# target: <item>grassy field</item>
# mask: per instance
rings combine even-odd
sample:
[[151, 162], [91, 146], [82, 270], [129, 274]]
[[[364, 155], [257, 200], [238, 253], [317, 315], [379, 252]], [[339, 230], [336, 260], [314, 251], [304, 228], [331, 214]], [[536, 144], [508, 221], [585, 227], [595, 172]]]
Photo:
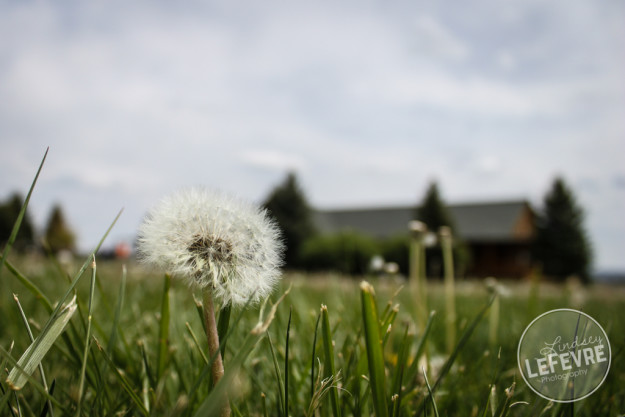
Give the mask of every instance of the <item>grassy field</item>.
[[[228, 392], [233, 415], [350, 416], [389, 415], [494, 416], [619, 415], [625, 413], [625, 368], [623, 364], [625, 341], [625, 287], [540, 284], [504, 282], [505, 293], [491, 306], [491, 295], [482, 280], [456, 282], [456, 342], [451, 352], [446, 346], [445, 296], [442, 282], [428, 282], [427, 311], [435, 311], [427, 330], [419, 315], [416, 290], [410, 283], [387, 278], [286, 274], [268, 305], [232, 310], [226, 335], [224, 361], [226, 375], [216, 387], [211, 386], [206, 344], [201, 313], [193, 294], [183, 283], [130, 262], [98, 261], [95, 276], [85, 259], [86, 270], [80, 275], [82, 261], [64, 265], [52, 258], [10, 258], [0, 275], [0, 370], [0, 416], [78, 415], [85, 416], [199, 416], [220, 414], [219, 400]], [[594, 317], [607, 331], [612, 346], [612, 365], [607, 379], [591, 397], [569, 404], [550, 403], [532, 392], [520, 376], [516, 359], [517, 344], [524, 329], [541, 312], [564, 307], [580, 309]], [[36, 339], [41, 332], [59, 300], [77, 295], [77, 311], [41, 362], [47, 391], [38, 369], [19, 391], [10, 390], [5, 377], [31, 343], [20, 306]], [[375, 292], [364, 291], [359, 284], [363, 278], [369, 280]], [[12, 295], [19, 295], [19, 307]], [[364, 312], [366, 305], [374, 311]]]

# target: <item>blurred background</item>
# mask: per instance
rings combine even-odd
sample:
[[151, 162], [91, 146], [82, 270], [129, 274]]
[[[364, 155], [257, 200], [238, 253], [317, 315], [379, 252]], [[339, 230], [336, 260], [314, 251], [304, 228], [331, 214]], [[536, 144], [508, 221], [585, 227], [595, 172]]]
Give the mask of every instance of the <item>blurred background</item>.
[[147, 210], [165, 194], [189, 184], [215, 187], [261, 204], [294, 173], [299, 190], [312, 212], [334, 213], [341, 210], [418, 206], [435, 183], [441, 200], [450, 206], [516, 201], [527, 202], [539, 216], [557, 177], [563, 180], [583, 216], [582, 226], [592, 249], [592, 274], [625, 272], [625, 45], [625, 3], [617, 1], [487, 2], [314, 2], [303, 4], [276, 1], [233, 3], [224, 1], [152, 2], [0, 2], [0, 203], [7, 208], [26, 193], [47, 147], [51, 148], [28, 209], [35, 237], [44, 236], [59, 208], [77, 251], [91, 251], [122, 206], [125, 210], [105, 245], [109, 250], [121, 244], [132, 247], [136, 230]]

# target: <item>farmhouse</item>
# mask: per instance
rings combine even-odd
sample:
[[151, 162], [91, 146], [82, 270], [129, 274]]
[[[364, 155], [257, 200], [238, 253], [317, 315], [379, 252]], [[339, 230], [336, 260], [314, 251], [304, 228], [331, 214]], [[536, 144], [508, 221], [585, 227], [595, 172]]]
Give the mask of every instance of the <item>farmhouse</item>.
[[[535, 214], [528, 202], [524, 200], [489, 202], [449, 205], [448, 209], [455, 223], [456, 233], [469, 249], [471, 257], [471, 261], [466, 272], [466, 276], [477, 277], [494, 276], [504, 278], [520, 278], [526, 276], [531, 272], [532, 264], [530, 253], [530, 248], [535, 232]], [[344, 230], [352, 230], [369, 235], [375, 238], [386, 238], [407, 232], [408, 222], [414, 219], [415, 206], [402, 206], [400, 207], [388, 207], [330, 210], [317, 210], [314, 214], [315, 223], [321, 232], [332, 233]]]

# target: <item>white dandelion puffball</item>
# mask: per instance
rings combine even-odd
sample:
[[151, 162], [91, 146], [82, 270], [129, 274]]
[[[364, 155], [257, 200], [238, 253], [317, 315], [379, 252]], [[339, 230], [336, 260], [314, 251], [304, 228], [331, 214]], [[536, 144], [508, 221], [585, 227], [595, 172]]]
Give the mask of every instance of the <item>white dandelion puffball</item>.
[[186, 280], [189, 285], [212, 291], [213, 295], [225, 304], [242, 305], [249, 301], [256, 302], [268, 297], [280, 276], [283, 248], [278, 227], [267, 215], [265, 210], [222, 193], [202, 188], [186, 188], [165, 198], [149, 212], [139, 229], [138, 248], [141, 259]]

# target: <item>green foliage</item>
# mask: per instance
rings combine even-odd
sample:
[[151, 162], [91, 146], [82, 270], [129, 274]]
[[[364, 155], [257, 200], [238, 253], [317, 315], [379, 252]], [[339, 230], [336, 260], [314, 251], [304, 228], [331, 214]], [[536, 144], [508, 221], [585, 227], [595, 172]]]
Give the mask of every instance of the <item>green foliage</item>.
[[542, 264], [542, 272], [547, 276], [563, 279], [572, 275], [576, 275], [587, 282], [589, 278], [590, 269], [592, 258], [592, 249], [583, 224], [584, 216], [582, 208], [577, 203], [573, 192], [566, 184], [562, 178], [556, 178], [544, 199], [544, 207], [537, 220], [537, 231], [534, 248], [534, 258]]
[[66, 250], [73, 251], [75, 244], [75, 236], [66, 222], [62, 209], [60, 205], [55, 205], [52, 210], [46, 227], [45, 236], [46, 241], [49, 248], [52, 253], [57, 253], [62, 250]]
[[[15, 193], [4, 202], [0, 205], [0, 248], [4, 246], [8, 241], [15, 223], [18, 217], [23, 204], [24, 200], [19, 193]], [[27, 210], [23, 218], [19, 229], [16, 236], [13, 248], [18, 251], [23, 251], [29, 247], [34, 246], [34, 228]]]
[[268, 196], [263, 205], [280, 226], [286, 247], [285, 256], [285, 267], [290, 268], [300, 266], [299, 257], [301, 248], [304, 241], [312, 236], [315, 232], [312, 215], [312, 211], [294, 173], [289, 173], [284, 182], [277, 186]]
[[378, 252], [376, 241], [367, 236], [353, 232], [346, 231], [340, 233], [329, 235], [319, 235], [308, 240], [304, 243], [301, 253], [302, 266], [309, 271], [333, 271], [355, 275], [363, 275], [368, 271], [370, 259]]
[[452, 217], [441, 198], [436, 182], [431, 182], [421, 203], [418, 207], [415, 213], [416, 217], [415, 218], [426, 224], [429, 230], [434, 232], [438, 232], [439, 228], [446, 225], [452, 229], [452, 234], [455, 234], [455, 225]]
[[399, 271], [406, 275], [409, 273], [409, 257], [410, 239], [407, 233], [390, 237], [381, 241], [380, 244], [380, 249], [382, 257], [384, 258], [386, 262], [394, 262], [399, 266]]

